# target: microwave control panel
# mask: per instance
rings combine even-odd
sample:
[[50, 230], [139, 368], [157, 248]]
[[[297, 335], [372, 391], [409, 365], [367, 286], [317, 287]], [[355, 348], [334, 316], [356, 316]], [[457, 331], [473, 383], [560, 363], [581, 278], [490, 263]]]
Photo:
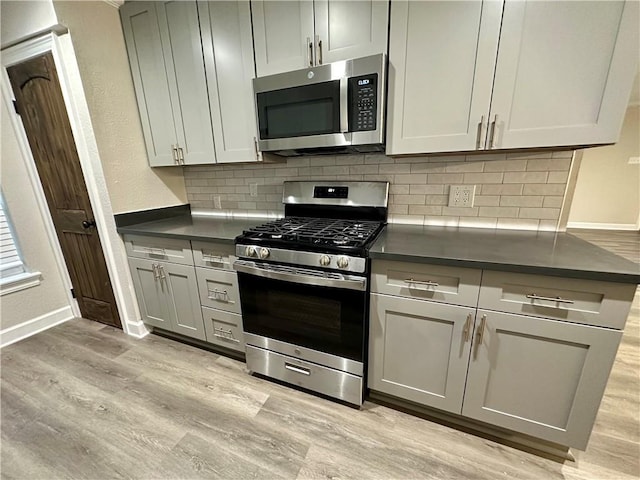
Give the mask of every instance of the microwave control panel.
[[349, 130], [351, 132], [376, 130], [377, 126], [377, 86], [378, 74], [372, 74], [348, 78], [349, 104], [350, 102], [349, 117]]

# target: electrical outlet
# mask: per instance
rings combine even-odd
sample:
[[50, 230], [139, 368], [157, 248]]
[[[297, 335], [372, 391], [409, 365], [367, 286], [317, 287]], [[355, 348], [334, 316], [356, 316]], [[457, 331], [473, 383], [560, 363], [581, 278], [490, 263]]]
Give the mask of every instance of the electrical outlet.
[[640, 157], [630, 157], [628, 161], [628, 164], [640, 164]]
[[257, 197], [258, 193], [258, 184], [256, 183], [251, 183], [249, 184], [250, 190], [250, 196], [253, 197]]
[[473, 207], [475, 191], [475, 185], [451, 185], [449, 192], [449, 199], [448, 206], [453, 207]]
[[221, 199], [220, 195], [215, 195], [213, 199], [214, 199], [214, 207], [217, 209], [221, 209]]

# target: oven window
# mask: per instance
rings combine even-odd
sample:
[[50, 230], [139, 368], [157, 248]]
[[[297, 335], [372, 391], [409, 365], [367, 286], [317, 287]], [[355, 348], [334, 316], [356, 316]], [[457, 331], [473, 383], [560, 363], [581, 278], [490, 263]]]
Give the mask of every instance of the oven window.
[[261, 139], [269, 139], [338, 133], [340, 129], [339, 119], [340, 115], [340, 101], [339, 80], [267, 92], [257, 94], [258, 119]]
[[243, 273], [238, 273], [241, 296], [244, 330], [247, 332], [359, 361], [363, 361], [363, 349], [366, 301], [366, 293], [358, 291], [305, 285], [258, 277]]

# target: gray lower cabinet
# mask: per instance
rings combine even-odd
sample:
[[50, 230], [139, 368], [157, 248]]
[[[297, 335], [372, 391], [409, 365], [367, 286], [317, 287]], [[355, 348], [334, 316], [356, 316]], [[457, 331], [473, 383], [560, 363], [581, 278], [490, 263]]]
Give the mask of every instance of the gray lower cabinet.
[[462, 415], [564, 445], [585, 450], [623, 331], [478, 309], [475, 325], [474, 343], [468, 373]]
[[369, 387], [375, 390], [439, 409], [459, 414], [462, 406], [475, 310], [471, 308], [379, 294], [371, 294], [370, 320]]
[[225, 347], [235, 351], [244, 352], [245, 348], [242, 319], [241, 315], [219, 310], [206, 307], [202, 307], [207, 342]]
[[197, 285], [195, 270], [192, 265], [183, 265], [129, 257], [129, 262], [143, 322], [153, 326], [202, 340], [206, 339]]

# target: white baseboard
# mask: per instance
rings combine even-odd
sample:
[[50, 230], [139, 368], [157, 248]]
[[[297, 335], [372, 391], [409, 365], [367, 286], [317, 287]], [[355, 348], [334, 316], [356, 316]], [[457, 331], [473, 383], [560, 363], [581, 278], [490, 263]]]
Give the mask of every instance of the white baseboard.
[[8, 328], [0, 330], [0, 348], [10, 345], [18, 341], [74, 318], [71, 306], [65, 306], [65, 307], [55, 310], [43, 315]]
[[605, 223], [576, 222], [568, 222], [567, 228], [584, 229], [609, 230], [636, 231], [640, 228], [637, 224], [627, 224]]
[[129, 335], [139, 339], [144, 337], [149, 334], [149, 332], [142, 321], [136, 322], [126, 322], [126, 333]]

